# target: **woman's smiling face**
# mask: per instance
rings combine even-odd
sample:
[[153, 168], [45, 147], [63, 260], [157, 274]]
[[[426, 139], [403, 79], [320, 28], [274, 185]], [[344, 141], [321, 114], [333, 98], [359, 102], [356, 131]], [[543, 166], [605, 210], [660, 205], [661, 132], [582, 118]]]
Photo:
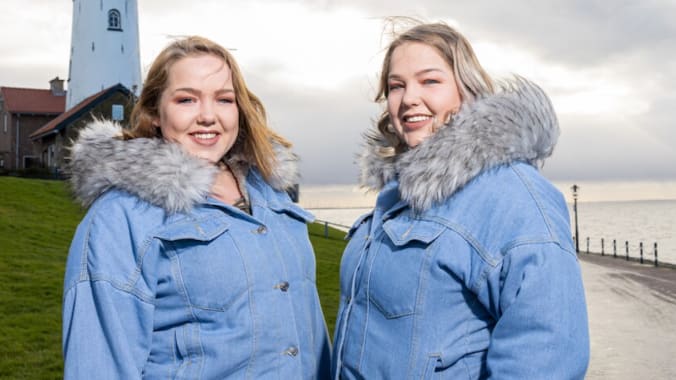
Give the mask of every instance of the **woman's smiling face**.
[[206, 54], [185, 57], [174, 63], [169, 71], [168, 85], [160, 97], [159, 116], [152, 123], [161, 129], [162, 135], [165, 139], [180, 144], [191, 155], [216, 163], [228, 152], [235, 143], [239, 129], [239, 113], [230, 69], [221, 58], [213, 55]]
[[461, 104], [461, 98], [452, 69], [449, 65], [434, 48], [426, 44], [415, 42], [408, 42], [399, 46], [392, 52], [388, 77], [388, 86], [387, 107], [391, 122], [396, 132], [405, 142], [410, 147], [415, 147], [435, 132], [443, 124], [447, 121], [451, 114], [457, 112]]

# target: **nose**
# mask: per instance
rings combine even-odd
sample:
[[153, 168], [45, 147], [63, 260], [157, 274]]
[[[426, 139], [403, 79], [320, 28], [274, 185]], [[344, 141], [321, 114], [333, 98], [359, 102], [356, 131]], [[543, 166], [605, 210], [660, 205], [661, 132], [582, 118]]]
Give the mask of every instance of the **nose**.
[[215, 117], [213, 107], [209, 102], [202, 102], [200, 107], [200, 111], [197, 120], [198, 124], [203, 125], [212, 125], [215, 121]]
[[418, 106], [421, 102], [420, 95], [420, 91], [418, 87], [414, 85], [410, 85], [405, 87], [404, 92], [402, 99], [402, 103], [407, 106]]

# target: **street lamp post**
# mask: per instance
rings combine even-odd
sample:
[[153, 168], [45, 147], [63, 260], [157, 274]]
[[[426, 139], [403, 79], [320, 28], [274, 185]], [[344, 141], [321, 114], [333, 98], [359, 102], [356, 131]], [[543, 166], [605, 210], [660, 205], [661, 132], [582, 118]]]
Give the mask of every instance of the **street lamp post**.
[[573, 194], [573, 198], [574, 202], [573, 207], [574, 214], [575, 234], [575, 240], [576, 252], [579, 253], [579, 236], [578, 223], [577, 204], [577, 200], [579, 187], [575, 184], [571, 187]]

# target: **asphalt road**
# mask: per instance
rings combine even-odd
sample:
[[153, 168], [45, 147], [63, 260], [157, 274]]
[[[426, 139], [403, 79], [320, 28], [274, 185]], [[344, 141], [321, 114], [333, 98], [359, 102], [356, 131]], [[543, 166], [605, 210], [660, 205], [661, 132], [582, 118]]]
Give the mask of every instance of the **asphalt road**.
[[642, 380], [663, 379], [676, 379], [676, 268], [655, 268], [651, 265], [628, 262], [623, 259], [580, 253], [580, 260], [587, 300], [590, 327], [591, 349], [591, 359], [586, 379], [638, 379]]

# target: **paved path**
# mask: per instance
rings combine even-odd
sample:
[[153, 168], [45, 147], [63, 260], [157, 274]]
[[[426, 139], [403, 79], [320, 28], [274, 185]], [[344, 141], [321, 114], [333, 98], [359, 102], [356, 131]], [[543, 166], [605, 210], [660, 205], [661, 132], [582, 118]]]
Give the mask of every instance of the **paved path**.
[[591, 360], [586, 379], [637, 379], [641, 380], [664, 379], [676, 379], [676, 269], [664, 268], [655, 268], [649, 265], [627, 262], [620, 258], [604, 257], [581, 253], [580, 259], [587, 299], [590, 326], [591, 348]]

